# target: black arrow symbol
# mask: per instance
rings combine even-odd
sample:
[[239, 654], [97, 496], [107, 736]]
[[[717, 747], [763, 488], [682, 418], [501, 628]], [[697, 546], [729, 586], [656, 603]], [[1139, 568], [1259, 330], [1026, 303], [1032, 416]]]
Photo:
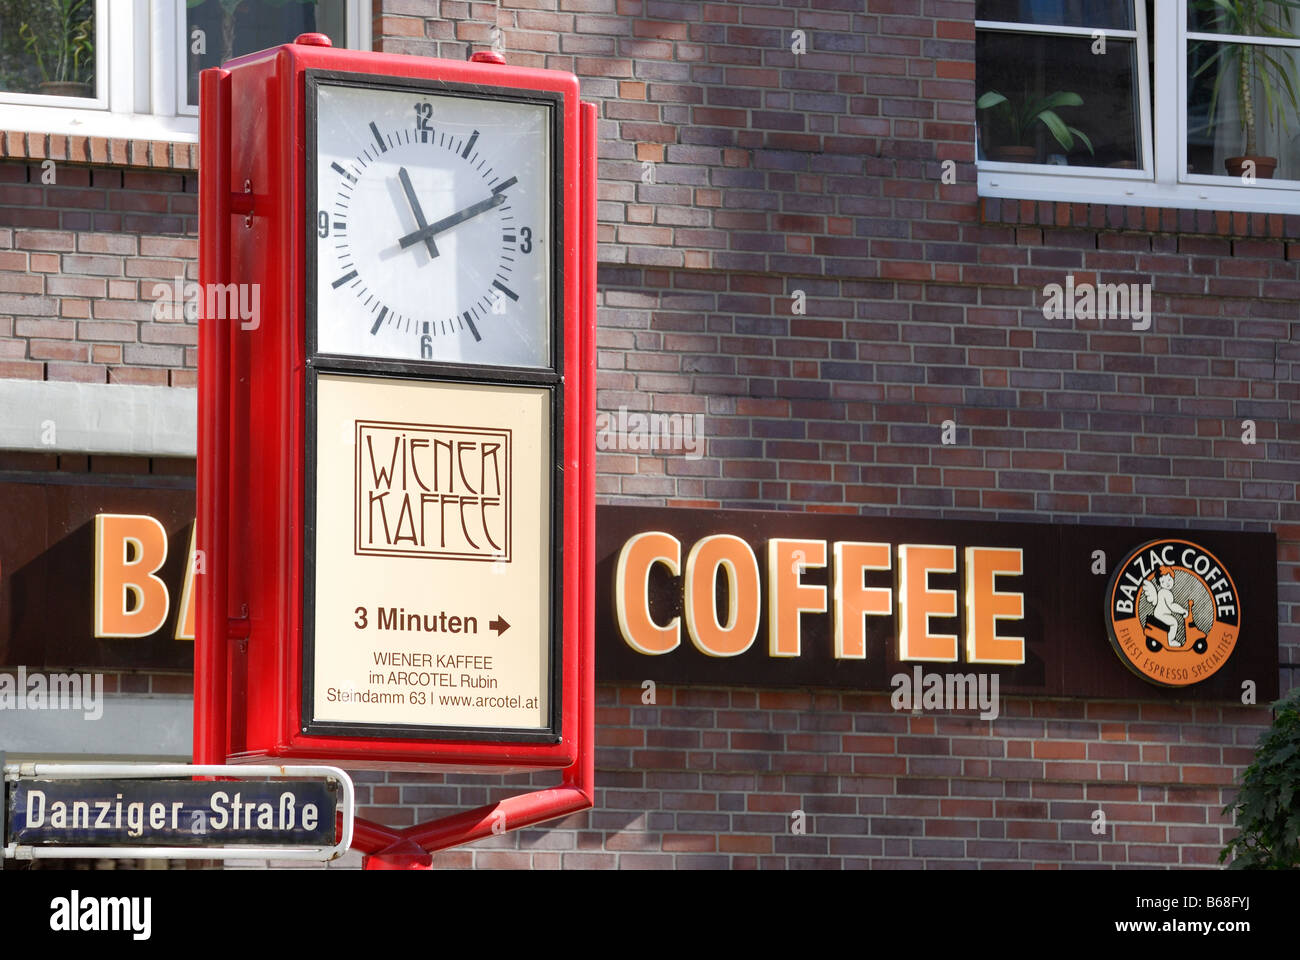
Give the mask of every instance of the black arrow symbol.
[[498, 614], [497, 618], [489, 622], [488, 626], [499, 636], [509, 629], [510, 625], [503, 617]]

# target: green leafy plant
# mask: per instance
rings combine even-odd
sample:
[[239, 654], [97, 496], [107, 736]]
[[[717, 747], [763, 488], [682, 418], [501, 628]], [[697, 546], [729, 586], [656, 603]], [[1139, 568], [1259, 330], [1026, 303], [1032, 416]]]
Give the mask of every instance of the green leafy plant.
[[[1245, 139], [1243, 155], [1257, 155], [1257, 127], [1256, 92], [1263, 93], [1264, 115], [1270, 124], [1286, 129], [1285, 105], [1289, 103], [1292, 110], [1300, 111], [1297, 95], [1296, 68], [1287, 49], [1246, 43], [1202, 41], [1197, 48], [1217, 48], [1193, 74], [1194, 78], [1216, 66], [1209, 108], [1210, 126], [1216, 125], [1215, 113], [1225, 81], [1236, 86], [1240, 107], [1240, 123]], [[1211, 15], [1208, 27], [1216, 32], [1265, 38], [1300, 39], [1290, 28], [1292, 11], [1300, 9], [1300, 0], [1197, 0], [1193, 7]]]
[[1075, 136], [1081, 141], [1091, 154], [1095, 152], [1088, 137], [1079, 129], [1066, 123], [1056, 111], [1060, 107], [1083, 105], [1083, 98], [1075, 92], [1058, 91], [1038, 99], [1032, 99], [1028, 93], [1022, 96], [1018, 104], [996, 91], [990, 90], [981, 95], [976, 104], [978, 110], [993, 110], [1004, 119], [1008, 126], [1012, 145], [1029, 146], [1036, 124], [1041, 122], [1066, 151], [1073, 151]]
[[20, 23], [18, 32], [26, 49], [33, 59], [43, 81], [49, 83], [88, 83], [94, 80], [94, 7], [90, 0], [41, 0], [28, 6], [26, 12], [29, 16]]
[[1261, 736], [1253, 763], [1245, 770], [1238, 798], [1223, 809], [1225, 813], [1233, 811], [1239, 831], [1220, 854], [1219, 863], [1232, 857], [1231, 869], [1300, 869], [1300, 688], [1287, 697], [1272, 704], [1275, 715], [1272, 727]]

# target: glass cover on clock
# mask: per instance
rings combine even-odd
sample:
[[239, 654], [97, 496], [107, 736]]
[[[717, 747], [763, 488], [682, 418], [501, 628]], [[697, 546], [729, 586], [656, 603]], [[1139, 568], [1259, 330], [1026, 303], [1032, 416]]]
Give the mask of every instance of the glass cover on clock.
[[398, 360], [534, 367], [551, 365], [552, 257], [550, 206], [552, 198], [551, 107], [544, 103], [460, 95], [433, 89], [356, 86], [323, 82], [317, 84], [314, 230], [316, 239], [315, 320], [317, 353]]

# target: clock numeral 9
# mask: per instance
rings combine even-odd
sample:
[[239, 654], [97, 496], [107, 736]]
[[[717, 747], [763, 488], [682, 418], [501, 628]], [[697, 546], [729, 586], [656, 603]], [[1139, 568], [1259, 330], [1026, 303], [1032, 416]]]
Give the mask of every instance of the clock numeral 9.
[[328, 238], [330, 228], [328, 211], [322, 210], [318, 212], [318, 237], [323, 238]]
[[520, 231], [521, 238], [520, 249], [521, 253], [528, 254], [532, 252], [532, 233], [531, 228], [523, 227]]
[[428, 101], [414, 104], [414, 109], [417, 115], [416, 126], [418, 131], [428, 131], [431, 129], [429, 125], [432, 112], [432, 106]]
[[420, 348], [421, 358], [427, 360], [432, 359], [432, 339], [430, 335], [426, 334], [421, 336], [420, 341]]

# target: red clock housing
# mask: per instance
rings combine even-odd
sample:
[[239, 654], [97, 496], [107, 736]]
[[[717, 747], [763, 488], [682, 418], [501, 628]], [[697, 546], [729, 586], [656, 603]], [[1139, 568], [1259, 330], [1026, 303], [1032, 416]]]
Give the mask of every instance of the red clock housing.
[[[195, 660], [195, 763], [252, 762], [272, 759], [328, 761], [345, 767], [503, 772], [558, 768], [565, 770], [564, 785], [408, 832], [402, 840], [427, 850], [487, 834], [501, 815], [510, 829], [582, 808], [591, 803], [593, 713], [595, 112], [580, 102], [577, 79], [569, 73], [506, 66], [491, 54], [462, 62], [333, 49], [321, 35], [303, 35], [297, 42], [250, 55], [203, 73], [201, 81], [200, 285], [258, 284], [261, 313], [254, 324], [203, 315], [199, 336], [198, 619]], [[551, 544], [563, 567], [553, 584], [554, 699], [550, 737], [441, 736], [425, 728], [405, 735], [307, 732], [303, 706], [305, 602], [311, 546], [307, 510], [311, 477], [308, 401], [311, 360], [307, 330], [307, 238], [316, 218], [307, 207], [307, 74], [320, 71], [546, 92], [556, 104], [556, 134], [561, 144], [554, 202], [561, 211], [554, 252], [556, 370], [562, 414], [552, 420], [556, 499], [559, 503]], [[397, 842], [397, 832], [362, 823], [357, 846], [376, 850]]]

